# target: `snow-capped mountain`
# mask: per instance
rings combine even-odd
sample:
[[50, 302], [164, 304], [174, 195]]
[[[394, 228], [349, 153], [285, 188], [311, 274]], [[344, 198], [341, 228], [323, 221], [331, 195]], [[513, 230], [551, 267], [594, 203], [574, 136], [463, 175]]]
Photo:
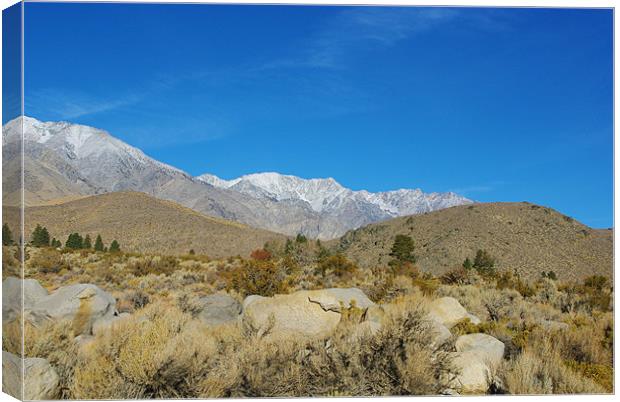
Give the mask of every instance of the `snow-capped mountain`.
[[304, 179], [299, 177], [271, 172], [245, 175], [232, 180], [225, 180], [210, 174], [202, 174], [198, 179], [217, 187], [230, 189], [256, 197], [268, 197], [279, 201], [290, 200], [297, 200], [305, 202], [316, 212], [327, 214], [336, 212], [346, 207], [347, 203], [368, 204], [376, 207], [387, 216], [394, 217], [421, 213], [473, 202], [468, 199], [451, 192], [443, 193], [425, 193], [418, 189], [401, 189], [393, 191], [373, 193], [364, 190], [360, 191], [354, 191], [344, 187], [332, 178], [318, 179]]
[[347, 231], [371, 223], [403, 215], [419, 213], [472, 202], [453, 193], [424, 193], [420, 190], [401, 190], [379, 193], [351, 190], [342, 186], [333, 179], [306, 179], [274, 173], [253, 174], [227, 181], [212, 175], [203, 175], [195, 178], [176, 168], [151, 158], [138, 149], [100, 129], [66, 122], [44, 122], [28, 117], [8, 122], [3, 128], [3, 199], [6, 205], [20, 203], [21, 138], [22, 124], [24, 129], [23, 156], [26, 205], [34, 205], [63, 198], [127, 190], [140, 191], [162, 199], [173, 201], [203, 213], [290, 235], [299, 233], [323, 239], [339, 237]]
[[[30, 117], [25, 116], [23, 120], [24, 146], [26, 151], [41, 146], [56, 153], [68, 161], [79, 170], [82, 175], [96, 181], [98, 185], [105, 188], [111, 185], [113, 189], [123, 189], [123, 178], [128, 178], [138, 171], [156, 170], [175, 175], [188, 175], [180, 170], [146, 156], [142, 151], [125, 143], [102, 130], [87, 126], [65, 122], [42, 122]], [[3, 130], [3, 144], [19, 139], [22, 130], [21, 123], [22, 119], [18, 118], [6, 124]]]

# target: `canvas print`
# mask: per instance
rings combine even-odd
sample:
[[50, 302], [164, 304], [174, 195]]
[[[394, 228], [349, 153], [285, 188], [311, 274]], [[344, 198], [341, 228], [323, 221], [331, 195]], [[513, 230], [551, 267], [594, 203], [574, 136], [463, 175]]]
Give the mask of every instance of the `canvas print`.
[[537, 394], [613, 394], [613, 9], [524, 8], [24, 2], [3, 10], [2, 247], [2, 391], [25, 400]]

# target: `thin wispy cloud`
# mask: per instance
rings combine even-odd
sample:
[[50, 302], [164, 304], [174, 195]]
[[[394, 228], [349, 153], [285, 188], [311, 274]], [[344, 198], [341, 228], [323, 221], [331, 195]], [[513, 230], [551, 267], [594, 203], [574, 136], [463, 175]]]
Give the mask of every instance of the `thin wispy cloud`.
[[290, 58], [284, 58], [264, 64], [263, 68], [313, 68], [344, 69], [350, 52], [357, 51], [367, 51], [373, 48], [382, 48], [394, 46], [397, 42], [439, 27], [458, 17], [459, 13], [456, 9], [440, 8], [411, 8], [357, 7], [348, 9], [327, 21], [322, 28], [311, 37], [298, 55]]
[[45, 88], [29, 92], [25, 98], [25, 104], [26, 114], [37, 116], [41, 114], [52, 114], [68, 120], [89, 115], [105, 112], [129, 106], [137, 103], [143, 99], [143, 95], [132, 94], [110, 98], [102, 98], [87, 93], [54, 88]]

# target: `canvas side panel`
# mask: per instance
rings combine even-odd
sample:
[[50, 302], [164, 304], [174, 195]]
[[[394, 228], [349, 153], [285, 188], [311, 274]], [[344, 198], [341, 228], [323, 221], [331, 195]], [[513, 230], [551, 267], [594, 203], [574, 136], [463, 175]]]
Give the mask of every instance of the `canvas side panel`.
[[2, 391], [19, 399], [24, 399], [23, 374], [23, 327], [22, 323], [23, 301], [23, 271], [22, 267], [23, 243], [23, 201], [22, 197], [23, 173], [23, 155], [22, 100], [23, 92], [22, 55], [23, 3], [18, 3], [2, 11], [3, 26], [2, 45], [2, 79], [3, 83], [2, 98], [3, 139], [2, 146], [2, 212], [3, 230], [2, 234], [3, 250], [2, 262], [3, 276], [2, 311], [3, 326]]

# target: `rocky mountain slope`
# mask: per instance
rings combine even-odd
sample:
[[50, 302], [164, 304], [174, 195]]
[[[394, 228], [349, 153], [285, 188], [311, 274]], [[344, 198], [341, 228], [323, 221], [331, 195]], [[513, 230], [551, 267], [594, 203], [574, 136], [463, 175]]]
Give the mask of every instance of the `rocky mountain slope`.
[[[78, 196], [128, 190], [144, 192], [158, 198], [175, 202], [208, 215], [241, 222], [253, 226], [287, 234], [303, 233], [308, 236], [326, 239], [338, 237], [350, 229], [403, 214], [418, 213], [471, 202], [453, 193], [439, 194], [425, 194], [418, 190], [401, 190], [383, 193], [354, 192], [341, 186], [332, 179], [305, 180], [293, 177], [274, 174], [261, 174], [246, 176], [237, 181], [227, 182], [208, 175], [195, 178], [180, 170], [155, 160], [104, 131], [91, 127], [63, 122], [42, 122], [32, 118], [23, 117], [24, 137], [25, 205], [41, 205], [58, 198], [69, 199]], [[20, 200], [19, 173], [21, 149], [20, 145], [22, 119], [16, 119], [3, 126], [3, 169], [5, 173], [3, 199], [5, 205], [18, 205]]]
[[[94, 242], [96, 234], [100, 234], [107, 245], [116, 238], [124, 250], [129, 251], [169, 254], [187, 254], [191, 248], [197, 253], [217, 258], [237, 255], [248, 256], [252, 250], [262, 247], [266, 241], [278, 240], [283, 241], [285, 236], [241, 224], [207, 216], [172, 202], [158, 199], [143, 193], [133, 192], [118, 192], [86, 197], [56, 205], [27, 207], [25, 211], [25, 232], [28, 237], [36, 225], [40, 224], [47, 227], [51, 236], [59, 239], [64, 243], [70, 233], [78, 232], [83, 236], [89, 233]], [[3, 217], [15, 233], [18, 226], [18, 207], [5, 207], [3, 209]]]
[[372, 193], [364, 190], [360, 191], [354, 191], [344, 187], [332, 178], [320, 179], [305, 179], [290, 175], [284, 175], [272, 172], [247, 175], [228, 181], [209, 174], [199, 175], [198, 179], [220, 188], [230, 189], [259, 198], [268, 198], [280, 201], [289, 200], [298, 200], [310, 205], [312, 210], [326, 215], [338, 215], [347, 210], [354, 209], [365, 211], [371, 211], [382, 219], [428, 212], [457, 205], [469, 204], [473, 202], [452, 192], [442, 193], [424, 193], [419, 189], [401, 189], [394, 191]]
[[389, 254], [396, 234], [410, 235], [414, 239], [418, 260], [417, 265], [422, 269], [436, 274], [461, 265], [466, 257], [473, 258], [478, 249], [488, 250], [497, 260], [497, 268], [501, 270], [516, 270], [526, 277], [537, 278], [542, 271], [554, 271], [561, 280], [579, 279], [594, 274], [613, 276], [613, 232], [609, 230], [598, 230], [590, 228], [552, 209], [528, 203], [490, 203], [454, 207], [414, 216], [397, 218], [350, 231], [341, 238], [330, 242], [363, 267], [384, 266], [391, 258]]

